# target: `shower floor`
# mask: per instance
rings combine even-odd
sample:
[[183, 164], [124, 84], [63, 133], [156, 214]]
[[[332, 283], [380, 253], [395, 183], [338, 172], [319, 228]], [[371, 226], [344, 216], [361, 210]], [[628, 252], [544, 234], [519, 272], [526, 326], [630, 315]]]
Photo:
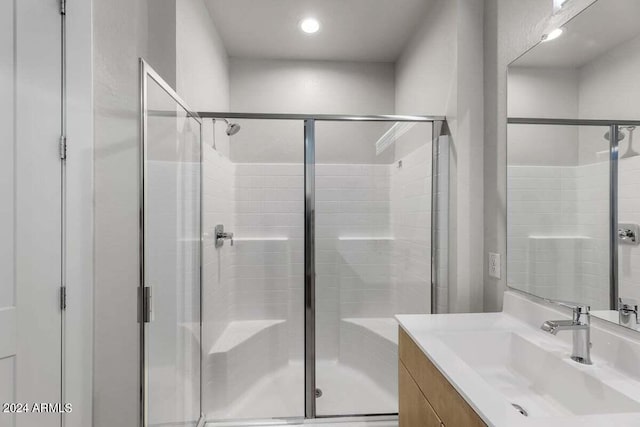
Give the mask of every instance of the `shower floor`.
[[[299, 424], [293, 424], [289, 423], [283, 424], [267, 424], [268, 427], [398, 427], [398, 420], [379, 420], [361, 421], [359, 420], [355, 421], [348, 418], [336, 419], [329, 419], [309, 420]], [[218, 423], [207, 423], [206, 427], [216, 427]]]
[[[335, 361], [318, 361], [316, 370], [317, 386], [324, 394], [316, 400], [318, 416], [323, 416], [359, 414], [397, 413], [397, 396], [383, 388], [359, 371]], [[230, 406], [221, 411], [208, 412], [207, 417], [209, 421], [220, 420], [282, 418], [301, 417], [304, 413], [304, 367], [302, 362], [290, 362], [288, 365], [263, 378], [255, 384]]]

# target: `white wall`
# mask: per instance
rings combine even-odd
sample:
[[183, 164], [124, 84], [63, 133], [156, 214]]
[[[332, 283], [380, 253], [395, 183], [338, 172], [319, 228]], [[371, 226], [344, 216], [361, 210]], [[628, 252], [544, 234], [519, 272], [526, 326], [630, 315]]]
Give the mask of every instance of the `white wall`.
[[396, 83], [395, 108], [397, 114], [440, 114], [453, 113], [456, 104], [457, 84], [455, 71], [457, 59], [457, 32], [450, 30], [456, 26], [457, 1], [445, 1], [441, 0], [433, 2], [427, 13], [426, 18], [408, 44], [396, 63]]
[[[231, 111], [240, 112], [335, 114], [394, 114], [394, 69], [391, 63], [367, 63], [324, 61], [258, 60], [232, 58], [230, 62]], [[302, 136], [295, 125], [287, 126], [284, 122], [271, 123], [263, 122], [258, 125], [254, 122], [234, 138], [231, 159], [236, 162], [298, 162], [303, 159], [296, 157], [299, 152], [298, 144], [302, 144]], [[375, 142], [384, 132], [384, 125], [367, 123], [365, 127], [358, 124], [325, 123], [317, 128], [317, 156], [323, 157], [323, 162], [334, 163], [374, 163], [390, 161], [389, 153], [377, 158], [373, 149]], [[260, 145], [251, 143], [257, 138], [263, 139]]]
[[196, 111], [227, 111], [229, 107], [229, 86], [228, 57], [224, 46], [213, 24], [208, 9], [202, 0], [181, 0], [175, 2], [176, 38], [176, 88], [179, 95]]
[[246, 112], [271, 112], [333, 114], [387, 114], [393, 111], [394, 87], [394, 67], [388, 63], [378, 63], [319, 61], [259, 60], [232, 58], [230, 62], [231, 88], [232, 95], [231, 110]]
[[507, 106], [510, 117], [575, 118], [578, 114], [578, 74], [575, 68], [516, 67], [515, 67], [510, 67], [508, 73], [508, 95]]
[[94, 70], [95, 208], [94, 377], [93, 424], [97, 427], [119, 425], [135, 426], [139, 419], [139, 344], [137, 316], [137, 288], [139, 284], [139, 221], [138, 186], [139, 164], [138, 117], [139, 111], [138, 56], [146, 56], [146, 1], [127, 1], [95, 0], [94, 5]]
[[482, 220], [482, 184], [483, 164], [477, 159], [482, 158], [483, 144], [483, 127], [482, 104], [483, 100], [482, 69], [483, 57], [482, 53], [483, 11], [479, 2], [465, 0], [449, 1], [439, 0], [431, 5], [426, 19], [399, 59], [396, 66], [396, 112], [400, 114], [427, 114], [447, 116], [451, 134], [450, 240], [451, 244], [449, 258], [450, 310], [454, 312], [478, 311], [482, 310]]
[[[578, 117], [578, 71], [572, 68], [556, 69], [537, 67], [513, 67], [509, 69], [508, 91], [508, 112], [510, 117], [534, 117], [573, 118]], [[577, 165], [579, 160], [578, 128], [573, 126], [510, 125], [508, 129], [509, 146], [508, 157], [509, 165], [539, 165], [543, 166], [562, 165]]]

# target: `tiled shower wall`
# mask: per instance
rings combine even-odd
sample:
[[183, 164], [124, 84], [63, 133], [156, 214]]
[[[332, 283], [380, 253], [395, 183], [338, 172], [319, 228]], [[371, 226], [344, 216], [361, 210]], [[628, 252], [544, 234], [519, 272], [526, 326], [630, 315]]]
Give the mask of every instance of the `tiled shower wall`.
[[426, 313], [430, 312], [431, 285], [431, 190], [432, 161], [431, 145], [424, 145], [402, 159], [401, 168], [396, 164], [390, 166], [391, 180], [391, 219], [394, 238], [393, 253], [393, 282], [396, 288], [397, 305], [395, 311], [399, 313]]
[[235, 272], [235, 291], [231, 302], [234, 320], [287, 320], [287, 327], [290, 358], [303, 358], [304, 316], [304, 165], [300, 164], [237, 163], [235, 169], [235, 185], [233, 189], [236, 198], [235, 225], [236, 243], [231, 263]]
[[[340, 317], [392, 316], [394, 310], [391, 271], [391, 246], [389, 185], [389, 165], [316, 165], [316, 205], [317, 325], [318, 353], [321, 358], [336, 358], [338, 353]], [[304, 333], [303, 327], [304, 251], [304, 166], [300, 164], [252, 164], [236, 164], [236, 227], [237, 243], [235, 249], [236, 290], [234, 296], [234, 319], [288, 319], [291, 356], [302, 357]]]
[[[339, 319], [355, 317], [391, 317], [398, 312], [428, 312], [430, 303], [431, 148], [428, 144], [402, 158], [402, 167], [392, 164], [320, 164], [316, 166], [317, 347], [320, 358], [335, 358], [339, 354]], [[207, 150], [204, 191], [205, 231], [212, 231], [216, 224], [224, 223], [226, 229], [235, 233], [235, 245], [216, 250], [209, 239], [205, 249], [205, 348], [210, 348], [230, 320], [287, 319], [291, 357], [302, 357], [303, 330], [304, 168], [302, 164], [233, 163], [213, 150]]]
[[223, 332], [233, 315], [231, 303], [235, 291], [234, 286], [235, 282], [234, 271], [232, 267], [233, 251], [228, 249], [228, 244], [225, 244], [225, 250], [217, 250], [214, 245], [214, 229], [217, 224], [224, 224], [227, 230], [232, 231], [235, 225], [235, 197], [234, 193], [235, 179], [235, 166], [228, 158], [206, 146], [203, 155], [203, 232], [206, 236], [203, 251], [203, 289], [202, 293], [203, 303], [203, 348], [206, 354]]
[[388, 165], [355, 164], [321, 164], [316, 166], [316, 292], [317, 296], [316, 305], [316, 350], [319, 357], [325, 359], [336, 359], [339, 353], [340, 319], [352, 317], [391, 317], [395, 306], [392, 278], [392, 238], [390, 224], [390, 185]]
[[608, 213], [608, 163], [596, 163], [579, 166], [508, 166], [509, 221], [508, 225], [509, 247], [508, 272], [510, 285], [533, 293], [551, 298], [574, 300], [578, 298], [601, 310], [608, 299], [609, 288]]
[[[640, 224], [640, 156], [619, 159], [619, 222], [628, 223]], [[621, 244], [619, 246], [619, 295], [622, 297], [630, 297], [640, 300], [640, 246], [636, 246]]]

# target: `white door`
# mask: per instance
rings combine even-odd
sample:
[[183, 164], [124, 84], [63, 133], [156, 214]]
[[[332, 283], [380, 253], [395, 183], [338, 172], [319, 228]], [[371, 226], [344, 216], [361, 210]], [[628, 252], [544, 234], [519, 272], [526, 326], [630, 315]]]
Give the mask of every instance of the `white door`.
[[[20, 407], [7, 407], [5, 403], [29, 404], [29, 413], [0, 413], [0, 426], [39, 427], [60, 426], [60, 413], [33, 413], [33, 403], [61, 403], [61, 323], [62, 319], [59, 301], [61, 278], [61, 161], [57, 152], [61, 129], [61, 46], [59, 0], [0, 0], [0, 402], [4, 407], [0, 409], [14, 411]], [[45, 409], [56, 411], [54, 406]]]

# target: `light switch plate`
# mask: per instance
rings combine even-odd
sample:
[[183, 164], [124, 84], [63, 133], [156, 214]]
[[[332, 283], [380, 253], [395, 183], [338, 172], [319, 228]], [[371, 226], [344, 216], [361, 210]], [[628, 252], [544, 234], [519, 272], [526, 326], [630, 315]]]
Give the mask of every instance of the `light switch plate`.
[[501, 277], [501, 258], [500, 254], [496, 253], [489, 253], [489, 276], [493, 278], [500, 279]]

